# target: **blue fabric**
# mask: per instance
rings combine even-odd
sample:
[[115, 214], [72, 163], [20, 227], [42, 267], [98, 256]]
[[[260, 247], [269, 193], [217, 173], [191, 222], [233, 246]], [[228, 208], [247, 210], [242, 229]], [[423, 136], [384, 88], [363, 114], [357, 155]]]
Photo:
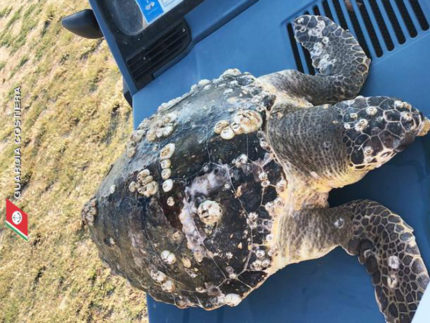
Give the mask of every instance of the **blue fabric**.
[[[159, 104], [187, 92], [191, 85], [204, 78], [215, 78], [227, 68], [235, 67], [252, 73], [257, 76], [288, 68], [296, 68], [286, 31], [285, 22], [308, 6], [312, 1], [261, 0], [254, 3], [250, 1], [207, 0], [186, 17], [194, 32], [192, 36], [202, 38], [185, 57], [160, 75], [151, 83], [133, 96], [135, 125], [155, 111]], [[173, 306], [155, 302], [148, 297], [149, 314], [151, 323], [168, 322], [302, 322], [384, 322], [383, 318], [377, 307], [370, 279], [355, 257], [348, 256], [339, 248], [323, 258], [289, 266], [271, 277], [236, 308], [227, 307], [209, 312], [198, 309], [179, 310]], [[413, 145], [384, 166], [372, 172], [358, 183], [330, 193], [330, 204], [334, 206], [357, 198], [370, 198], [383, 204], [401, 215], [414, 229], [425, 263], [430, 266], [430, 137], [417, 139]], [[430, 49], [430, 31], [422, 32], [414, 39], [410, 39], [404, 27], [407, 45], [399, 45], [390, 24], [389, 29], [396, 49], [373, 61], [370, 75], [362, 94], [366, 96], [377, 95], [396, 96], [411, 103], [430, 117], [430, 68], [428, 60]], [[247, 5], [251, 6], [238, 15], [238, 10], [244, 9]], [[379, 39], [382, 33], [377, 32]], [[225, 23], [222, 27], [219, 22]]]

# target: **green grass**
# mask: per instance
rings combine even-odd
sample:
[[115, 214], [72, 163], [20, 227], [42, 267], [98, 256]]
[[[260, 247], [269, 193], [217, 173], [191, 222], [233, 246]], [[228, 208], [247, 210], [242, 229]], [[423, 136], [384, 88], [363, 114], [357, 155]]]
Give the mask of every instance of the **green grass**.
[[0, 11], [0, 18], [3, 18], [8, 16], [12, 10], [14, 8], [10, 7], [6, 7], [1, 10]]
[[16, 11], [15, 11], [13, 15], [9, 20], [6, 25], [6, 29], [9, 29], [13, 24], [19, 20], [21, 15], [22, 7], [21, 7]]
[[[81, 220], [80, 212], [83, 205], [95, 192], [99, 183], [110, 166], [121, 153], [132, 128], [131, 109], [122, 97], [122, 81], [115, 63], [104, 41], [88, 40], [72, 35], [61, 27], [61, 17], [88, 7], [86, 2], [63, 2], [55, 0], [32, 0], [14, 3], [6, 0], [0, 0], [0, 56], [0, 110], [2, 125], [0, 129], [0, 188], [2, 199], [13, 196], [13, 121], [11, 112], [15, 86], [22, 86], [22, 131], [23, 135], [22, 158], [22, 183], [24, 187], [22, 199], [16, 203], [30, 215], [29, 242], [26, 242], [0, 223], [0, 322], [103, 322], [118, 322], [147, 321], [145, 294], [130, 287], [124, 279], [113, 275], [99, 261], [98, 252]], [[0, 205], [0, 213], [5, 214], [3, 201]]]

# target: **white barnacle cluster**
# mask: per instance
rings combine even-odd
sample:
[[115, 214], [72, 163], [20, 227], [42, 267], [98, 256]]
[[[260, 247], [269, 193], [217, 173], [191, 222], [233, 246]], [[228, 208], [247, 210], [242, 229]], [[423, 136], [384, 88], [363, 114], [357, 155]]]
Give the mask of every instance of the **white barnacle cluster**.
[[182, 257], [181, 261], [184, 267], [186, 268], [190, 268], [192, 265], [191, 260], [187, 257]]
[[156, 270], [151, 270], [150, 273], [151, 278], [156, 282], [160, 284], [163, 291], [168, 292], [173, 292], [175, 289], [175, 285], [173, 281], [167, 278], [166, 274], [160, 271]]
[[335, 220], [334, 225], [336, 228], [340, 229], [344, 226], [345, 220], [341, 217], [339, 217], [339, 218]]
[[370, 146], [366, 146], [363, 148], [363, 152], [366, 157], [371, 157], [374, 151], [372, 147]]
[[335, 58], [331, 59], [329, 54], [323, 54], [320, 58], [316, 67], [322, 72], [326, 70], [329, 67], [335, 64], [336, 63], [336, 59]]
[[388, 257], [388, 266], [392, 269], [396, 270], [398, 269], [400, 265], [400, 261], [398, 257], [394, 255]]
[[256, 258], [250, 265], [251, 270], [261, 271], [267, 268], [271, 265], [271, 261], [270, 259], [266, 257], [266, 253], [264, 250], [260, 249], [259, 249], [255, 251]]
[[166, 111], [173, 107], [175, 105], [179, 102], [185, 97], [188, 96], [188, 93], [185, 93], [183, 96], [172, 99], [169, 101], [162, 104], [158, 107], [158, 112]]
[[171, 143], [169, 143], [160, 150], [160, 160], [166, 160], [171, 158], [172, 157], [175, 150], [175, 144]]
[[251, 110], [239, 110], [233, 118], [233, 122], [231, 123], [231, 127], [236, 134], [246, 134], [254, 132], [260, 129], [262, 125], [263, 121], [261, 116], [259, 112]]
[[279, 197], [278, 196], [275, 200], [267, 202], [264, 206], [267, 212], [273, 217], [274, 217], [277, 215], [277, 211], [281, 209], [284, 205], [284, 201]]
[[95, 217], [97, 214], [97, 203], [95, 198], [93, 198], [85, 204], [82, 210], [82, 218], [83, 222], [89, 225], [93, 225], [94, 223]]
[[163, 272], [155, 270], [151, 270], [150, 275], [152, 279], [158, 283], [162, 283], [166, 281], [167, 277]]
[[241, 73], [239, 69], [234, 68], [232, 69], [228, 69], [224, 71], [221, 75], [222, 78], [228, 78], [234, 76], [240, 75]]
[[163, 250], [160, 255], [162, 260], [167, 264], [170, 265], [174, 264], [176, 261], [176, 257], [171, 251], [167, 250]]
[[231, 293], [224, 296], [224, 302], [225, 304], [233, 307], [234, 306], [236, 306], [241, 302], [242, 298], [237, 294]]
[[311, 28], [309, 28], [308, 35], [311, 36], [318, 37], [322, 37], [322, 32], [325, 27], [326, 26], [324, 21], [319, 19], [315, 27]]
[[168, 113], [156, 115], [152, 121], [146, 134], [146, 139], [151, 142], [161, 138], [165, 138], [171, 135], [175, 129], [176, 125], [177, 114], [173, 112]]
[[[203, 79], [199, 81], [197, 85], [200, 87], [204, 88], [205, 90], [205, 87], [211, 84], [210, 80], [206, 79]], [[208, 89], [207, 87], [206, 89]]]
[[233, 117], [232, 122], [225, 120], [221, 120], [215, 124], [214, 128], [214, 132], [220, 135], [222, 139], [228, 140], [232, 139], [237, 135], [251, 133], [257, 131], [262, 125], [263, 121], [261, 116], [259, 112], [252, 110], [239, 110]]
[[246, 154], [242, 154], [237, 157], [238, 158], [233, 159], [232, 164], [236, 165], [235, 166], [235, 167], [240, 168], [244, 166], [248, 163], [248, 156]]
[[224, 294], [218, 287], [214, 286], [209, 286], [206, 282], [207, 288], [205, 289], [201, 289], [209, 295], [213, 295], [214, 297], [210, 299], [210, 302], [215, 305], [219, 306], [226, 305], [233, 307], [238, 305], [242, 300], [242, 298], [239, 294], [233, 293]]
[[171, 293], [172, 292], [175, 290], [175, 285], [172, 280], [167, 280], [163, 283], [162, 283], [161, 287], [163, 291]]
[[144, 195], [145, 197], [149, 197], [156, 194], [158, 191], [158, 183], [156, 182], [151, 174], [149, 169], [144, 169], [138, 173], [137, 176], [137, 181], [132, 181], [129, 185], [129, 191], [133, 193], [137, 191], [140, 195]]
[[206, 255], [206, 250], [203, 243], [206, 238], [206, 235], [200, 233], [193, 218], [192, 214], [195, 213], [195, 208], [189, 203], [184, 199], [184, 207], [179, 215], [179, 219], [182, 225], [182, 230], [187, 240], [187, 248], [191, 250], [193, 254], [194, 258], [197, 262], [201, 262]]
[[306, 26], [304, 24], [303, 26], [304, 19], [305, 18], [301, 17], [297, 19], [297, 23], [299, 23], [295, 25], [295, 28], [300, 32], [304, 32], [306, 30]]
[[217, 122], [214, 128], [214, 132], [218, 134], [221, 134], [222, 130], [227, 127], [229, 126], [229, 122], [226, 120], [222, 120], [218, 122]]
[[247, 216], [247, 222], [248, 226], [252, 229], [256, 229], [257, 228], [257, 224], [258, 214], [255, 212], [250, 212]]
[[169, 198], [168, 196], [167, 202], [166, 200], [167, 205], [171, 207], [175, 205], [175, 201], [173, 197], [171, 195]]
[[173, 186], [174, 183], [172, 179], [169, 179], [165, 180], [162, 184], [162, 188], [164, 192], [168, 192], [172, 190]]
[[268, 175], [266, 172], [262, 171], [261, 171], [258, 176], [259, 179], [261, 183], [261, 186], [264, 188], [268, 187], [271, 184], [269, 180]]
[[390, 273], [392, 274], [388, 275], [387, 280], [387, 284], [390, 289], [394, 289], [398, 284], [398, 279], [396, 274], [394, 273]]
[[[160, 150], [160, 164], [162, 169], [161, 176], [164, 181], [162, 184], [162, 188], [164, 192], [168, 192], [172, 190], [174, 183], [174, 181], [170, 178], [172, 173], [171, 170], [171, 162], [170, 158], [173, 156], [175, 149], [175, 144], [171, 143], [168, 144]], [[174, 202], [170, 201], [170, 206], [174, 205]]]
[[[230, 82], [236, 82], [234, 81], [229, 82], [229, 78], [230, 79], [241, 74], [240, 70], [236, 69], [228, 69], [222, 73], [220, 76], [212, 81], [212, 84], [217, 86], [221, 88], [227, 86], [227, 84], [230, 84], [230, 86], [234, 86], [236, 84]], [[233, 89], [229, 88], [228, 88], [224, 91], [223, 95], [227, 95], [233, 92]], [[207, 89], [207, 85], [212, 85], [210, 84], [206, 85], [205, 85], [203, 89]]]
[[220, 204], [214, 201], [206, 200], [200, 204], [197, 210], [197, 213], [201, 221], [207, 225], [212, 226], [216, 224], [221, 220], [223, 213], [223, 212], [222, 208]]
[[368, 120], [364, 119], [360, 119], [355, 123], [354, 128], [357, 132], [360, 132], [367, 128], [368, 124]]
[[402, 111], [400, 114], [402, 119], [403, 119], [407, 121], [411, 121], [413, 118], [412, 113], [409, 111]]
[[376, 115], [376, 114], [378, 111], [377, 107], [373, 106], [370, 106], [366, 108], [366, 111], [367, 115], [372, 116]]
[[397, 100], [395, 100], [394, 103], [394, 107], [397, 108], [405, 108], [409, 110], [413, 109], [412, 108], [412, 106], [408, 103], [403, 101]]
[[126, 154], [128, 158], [132, 158], [135, 154], [136, 152], [136, 143], [133, 141], [128, 141], [126, 145]]
[[310, 53], [312, 57], [319, 56], [322, 54], [323, 48], [323, 44], [319, 42], [315, 42], [313, 47]]
[[358, 114], [354, 112], [353, 112], [349, 114], [350, 118], [353, 119], [357, 119], [358, 118]]
[[126, 153], [127, 157], [131, 158], [135, 155], [137, 147], [137, 145], [141, 140], [145, 134], [146, 130], [137, 128], [135, 131], [133, 131], [126, 145]]

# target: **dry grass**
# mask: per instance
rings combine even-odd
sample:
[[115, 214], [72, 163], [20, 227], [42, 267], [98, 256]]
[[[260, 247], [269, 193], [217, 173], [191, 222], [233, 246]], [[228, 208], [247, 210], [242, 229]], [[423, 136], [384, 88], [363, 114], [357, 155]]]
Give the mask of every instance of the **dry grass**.
[[0, 0], [0, 191], [2, 195], [0, 214], [5, 215], [4, 198], [13, 196], [13, 91], [15, 86], [21, 86], [23, 110], [22, 178], [25, 185], [22, 198], [17, 203], [30, 217], [29, 233], [30, 241], [26, 242], [0, 224], [0, 321], [9, 322], [109, 321], [113, 322], [146, 321], [145, 293], [134, 290], [121, 278], [112, 276], [99, 260], [95, 246], [89, 238], [87, 230], [81, 226], [80, 211], [83, 204], [95, 191], [99, 182], [110, 166], [123, 150], [124, 144], [132, 128], [131, 109], [122, 97], [122, 84], [119, 72], [104, 41], [82, 39], [62, 29], [60, 18], [88, 6], [86, 1], [80, 2], [48, 0]]

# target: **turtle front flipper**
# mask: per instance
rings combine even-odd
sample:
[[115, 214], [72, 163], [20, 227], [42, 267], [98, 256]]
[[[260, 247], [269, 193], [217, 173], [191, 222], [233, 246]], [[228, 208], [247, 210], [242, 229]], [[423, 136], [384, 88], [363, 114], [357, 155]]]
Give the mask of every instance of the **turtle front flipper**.
[[354, 98], [359, 92], [367, 77], [370, 61], [357, 41], [349, 31], [343, 29], [326, 17], [319, 16], [303, 15], [294, 20], [294, 31], [296, 39], [309, 51], [312, 59], [313, 66], [319, 70], [319, 74], [313, 76], [304, 74], [295, 70], [286, 70], [264, 76], [263, 79], [271, 83], [280, 90], [305, 98], [314, 105], [337, 102], [342, 100]]
[[360, 200], [348, 203], [336, 208], [331, 209], [334, 214], [345, 214], [349, 213], [352, 219], [352, 225], [349, 237], [342, 246], [349, 254], [358, 255], [360, 263], [365, 265], [367, 271], [372, 277], [372, 282], [375, 288], [375, 294], [379, 307], [387, 322], [411, 322], [421, 298], [429, 281], [429, 275], [424, 264], [413, 234], [413, 229], [404, 222], [401, 217], [375, 201]]

